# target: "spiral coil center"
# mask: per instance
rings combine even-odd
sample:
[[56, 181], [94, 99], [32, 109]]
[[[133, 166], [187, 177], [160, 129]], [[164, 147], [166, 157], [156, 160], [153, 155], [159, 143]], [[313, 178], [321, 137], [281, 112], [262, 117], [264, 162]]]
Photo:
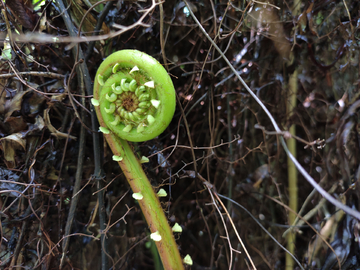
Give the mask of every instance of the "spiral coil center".
[[[136, 127], [137, 132], [141, 133], [145, 127], [151, 125], [154, 121], [154, 115], [161, 101], [156, 100], [156, 92], [154, 89], [154, 82], [152, 81], [146, 82], [142, 84], [138, 82], [140, 77], [134, 74], [129, 75], [124, 78], [124, 73], [118, 70], [118, 66], [116, 65], [112, 68], [113, 74], [103, 83], [103, 87], [109, 90], [105, 96], [106, 104], [103, 104], [105, 112], [113, 119], [110, 123], [113, 127], [123, 124], [124, 126], [122, 130], [125, 132], [129, 132]], [[136, 72], [140, 73], [139, 69], [135, 68]], [[102, 77], [98, 79], [101, 81]]]

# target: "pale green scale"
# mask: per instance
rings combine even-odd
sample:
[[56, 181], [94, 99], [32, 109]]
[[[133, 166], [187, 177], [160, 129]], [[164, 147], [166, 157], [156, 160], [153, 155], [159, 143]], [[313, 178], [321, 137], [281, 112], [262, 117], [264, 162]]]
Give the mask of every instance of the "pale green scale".
[[155, 122], [155, 119], [152, 115], [148, 115], [147, 118], [147, 120], [150, 126], [152, 124]]
[[120, 67], [119, 63], [116, 63], [112, 69], [112, 72], [115, 74], [118, 70], [119, 66]]
[[136, 120], [132, 112], [128, 112], [129, 120], [134, 121]]
[[138, 108], [134, 111], [139, 114], [142, 114], [146, 111], [142, 108]]
[[121, 118], [125, 118], [126, 112], [124, 108], [121, 108], [120, 114]]
[[140, 123], [137, 128], [137, 132], [140, 133], [144, 131], [145, 127], [146, 126], [142, 123]]
[[119, 124], [120, 123], [120, 119], [119, 115], [116, 115], [114, 121], [110, 122], [110, 124], [115, 126]]
[[144, 87], [146, 86], [142, 86], [138, 87], [135, 91], [135, 95], [138, 96], [143, 92], [147, 92], [146, 88]]
[[150, 97], [150, 95], [148, 94], [142, 94], [139, 96], [139, 100], [142, 101], [147, 101]]
[[140, 115], [135, 111], [132, 112], [133, 116], [137, 119], [140, 119]]
[[128, 124], [130, 125], [126, 125], [124, 129], [123, 130], [123, 131], [128, 133], [129, 132], [131, 131], [132, 127], [132, 125]]
[[122, 79], [120, 85], [123, 91], [129, 91], [130, 90], [129, 87], [129, 83], [126, 83], [126, 79]]
[[116, 108], [115, 104], [114, 103], [110, 103], [110, 105], [109, 109], [107, 108], [105, 108], [105, 112], [109, 114], [111, 114], [115, 112]]
[[145, 102], [140, 102], [138, 106], [140, 107], [138, 108], [147, 108], [151, 105], [149, 104], [151, 103], [147, 102], [143, 101]]
[[119, 95], [123, 93], [123, 91], [121, 87], [119, 86], [115, 86], [115, 82], [112, 86], [112, 89], [115, 94]]
[[109, 94], [106, 94], [105, 98], [109, 101], [111, 102], [115, 102], [117, 99], [117, 95], [115, 93], [111, 93], [110, 97]]
[[99, 74], [98, 77], [98, 82], [102, 87], [104, 85], [104, 81], [103, 76]]
[[135, 91], [137, 88], [137, 84], [136, 80], [133, 79], [130, 83], [129, 86], [130, 91], [135, 92]]
[[160, 101], [158, 100], [152, 100], [150, 101], [152, 105], [156, 108], [158, 108], [160, 104]]

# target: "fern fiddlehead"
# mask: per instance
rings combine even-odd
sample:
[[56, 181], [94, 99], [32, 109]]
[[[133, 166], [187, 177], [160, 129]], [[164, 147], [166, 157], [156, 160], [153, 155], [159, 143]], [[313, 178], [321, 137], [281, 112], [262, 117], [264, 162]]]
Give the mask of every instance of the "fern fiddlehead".
[[173, 116], [176, 104], [174, 87], [170, 78], [166, 71], [155, 59], [144, 53], [134, 50], [123, 50], [114, 53], [104, 60], [99, 68], [95, 80], [95, 86], [100, 89], [94, 92], [94, 98], [99, 101], [100, 105], [99, 107], [105, 123], [109, 129], [121, 138], [134, 142], [138, 142], [150, 140], [162, 133], [169, 124]]
[[94, 84], [94, 97], [92, 101], [99, 121], [100, 127], [114, 155], [113, 159], [118, 162], [134, 193], [133, 197], [137, 199], [157, 247], [162, 262], [165, 269], [183, 269], [183, 264], [173, 235], [158, 198], [142, 168], [141, 163], [134, 154], [127, 141], [138, 142], [152, 139], [164, 131], [172, 119], [175, 109], [175, 91], [171, 80], [165, 69], [153, 58], [148, 55], [136, 50], [123, 50], [114, 53], [105, 59], [100, 66], [97, 72]]

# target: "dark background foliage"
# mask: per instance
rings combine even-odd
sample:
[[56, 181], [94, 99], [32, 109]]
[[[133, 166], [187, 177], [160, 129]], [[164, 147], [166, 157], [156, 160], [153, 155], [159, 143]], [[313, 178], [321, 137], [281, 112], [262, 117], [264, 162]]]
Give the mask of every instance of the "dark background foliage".
[[[139, 155], [150, 156], [150, 162], [144, 166], [154, 187], [163, 187], [170, 195], [161, 201], [171, 224], [180, 223], [184, 232], [175, 236], [182, 256], [190, 254], [194, 262], [192, 269], [228, 269], [230, 262], [230, 245], [241, 253], [233, 252], [232, 269], [248, 269], [249, 262], [230, 222], [231, 218], [257, 269], [285, 269], [285, 253], [244, 210], [224, 199], [229, 215], [223, 224], [210, 196], [199, 178], [194, 178], [194, 157], [200, 175], [214, 186], [217, 192], [241, 204], [262, 224], [279, 243], [286, 246], [286, 240], [281, 236], [289, 226], [287, 208], [269, 198], [274, 198], [286, 205], [289, 201], [288, 190], [287, 158], [279, 142], [279, 134], [269, 133], [274, 129], [268, 117], [247, 92], [200, 30], [182, 1], [164, 1], [162, 14], [158, 5], [144, 19], [145, 27], [139, 25], [115, 37], [98, 41], [92, 49], [87, 41], [79, 44], [86, 53], [85, 62], [93, 79], [101, 60], [112, 52], [123, 49], [136, 49], [148, 53], [164, 64], [160, 37], [160, 16], [164, 19], [164, 52], [169, 72], [173, 79], [179, 102], [173, 121], [164, 133], [154, 140], [132, 145]], [[3, 2], [0, 26], [1, 56], [0, 75], [16, 72], [51, 72], [65, 77], [47, 77], [30, 74], [0, 77], [0, 133], [1, 151], [0, 168], [1, 244], [0, 261], [3, 268], [19, 265], [26, 268], [58, 269], [63, 250], [61, 245], [72, 199], [79, 149], [85, 147], [80, 197], [74, 217], [69, 247], [63, 269], [100, 269], [101, 249], [98, 213], [98, 186], [93, 178], [94, 156], [90, 114], [87, 110], [81, 122], [73, 110], [83, 111], [79, 103], [70, 102], [71, 98], [78, 100], [84, 95], [73, 71], [77, 61], [70, 49], [78, 43], [15, 42], [17, 36], [41, 33], [62, 37], [70, 35], [58, 7], [54, 2], [46, 1], [33, 3], [18, 0]], [[296, 135], [303, 140], [297, 142], [297, 159], [313, 178], [345, 204], [358, 210], [359, 141], [358, 121], [359, 67], [359, 1], [321, 1], [312, 2], [274, 1], [269, 4], [259, 2], [203, 0], [191, 2], [191, 9], [211, 37], [222, 50], [245, 81], [265, 105], [283, 130], [296, 124]], [[109, 264], [112, 269], [154, 269], [158, 258], [149, 245], [147, 226], [123, 176], [105, 142], [100, 140], [105, 205], [100, 206], [112, 227], [106, 231]], [[321, 242], [314, 229], [347, 254], [342, 257], [343, 269], [357, 269], [357, 221], [339, 211], [315, 192], [310, 184], [299, 174], [298, 187], [298, 201], [302, 216], [311, 211], [315, 212], [307, 219], [313, 228], [306, 224], [298, 227], [295, 255], [305, 269], [332, 269], [327, 245]], [[151, 7], [151, 1], [114, 1], [98, 34], [104, 35], [114, 30], [113, 24], [129, 26], [139, 21], [143, 10]], [[90, 3], [76, 0], [65, 2], [77, 30]], [[297, 105], [290, 118], [286, 109], [290, 77], [296, 70], [298, 75]], [[80, 34], [91, 36], [105, 3], [90, 11]], [[87, 126], [85, 145], [81, 146], [78, 139], [82, 123]], [[64, 82], [68, 82], [72, 96], [68, 95]], [[91, 96], [86, 95], [86, 105], [88, 109]], [[180, 104], [186, 116], [186, 122], [181, 112]], [[159, 166], [166, 157], [166, 166]]]

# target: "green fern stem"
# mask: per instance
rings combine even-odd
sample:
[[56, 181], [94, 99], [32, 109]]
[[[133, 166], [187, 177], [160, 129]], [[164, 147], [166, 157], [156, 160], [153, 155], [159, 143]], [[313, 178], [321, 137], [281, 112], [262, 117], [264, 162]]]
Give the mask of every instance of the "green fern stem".
[[172, 232], [158, 198], [143, 169], [140, 162], [133, 152], [127, 141], [139, 142], [152, 139], [164, 131], [172, 119], [176, 107], [175, 91], [171, 80], [165, 69], [152, 57], [139, 51], [133, 50], [123, 50], [114, 53], [105, 59], [100, 66], [97, 72], [94, 84], [94, 97], [93, 101], [99, 122], [100, 127], [114, 155], [113, 159], [118, 162], [134, 193], [138, 195], [137, 199], [152, 234], [156, 232], [158, 236], [155, 241], [158, 251], [165, 269], [185, 269]]

